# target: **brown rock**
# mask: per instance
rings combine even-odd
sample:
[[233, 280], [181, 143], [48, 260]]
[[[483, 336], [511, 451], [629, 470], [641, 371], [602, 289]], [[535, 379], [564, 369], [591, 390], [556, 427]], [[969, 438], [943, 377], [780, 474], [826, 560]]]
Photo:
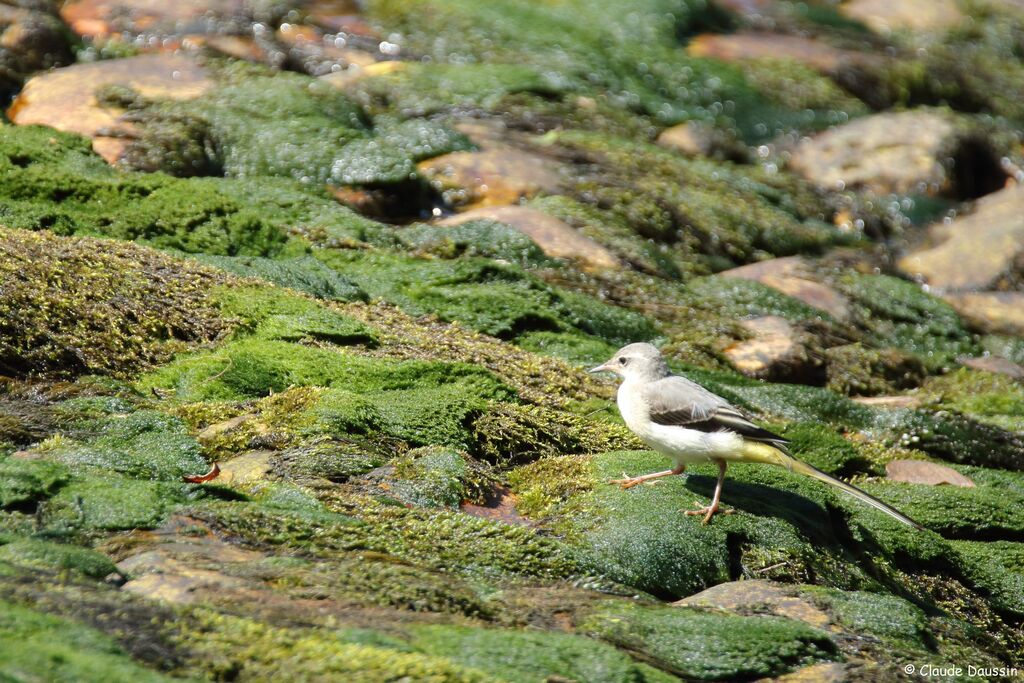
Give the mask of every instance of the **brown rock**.
[[1014, 336], [1024, 336], [1024, 292], [981, 292], [979, 293], [960, 293], [948, 294], [943, 297], [971, 326], [980, 331], [988, 333], [1004, 334]]
[[956, 144], [956, 130], [947, 117], [932, 112], [915, 110], [906, 112], [877, 114], [859, 119], [820, 134], [799, 144], [792, 155], [790, 167], [822, 187], [869, 190], [881, 194], [896, 193], [949, 194], [955, 191], [946, 161]]
[[[848, 664], [836, 662], [825, 662], [809, 666], [770, 680], [774, 683], [844, 683], [851, 680], [871, 680], [862, 676], [851, 679], [849, 672], [851, 668]], [[873, 672], [876, 676], [878, 672]]]
[[926, 461], [905, 459], [892, 461], [886, 464], [887, 478], [893, 481], [918, 484], [933, 485], [941, 485], [946, 484], [961, 487], [975, 487], [975, 483], [971, 479], [951, 468], [941, 464]]
[[776, 381], [795, 380], [806, 376], [816, 366], [807, 351], [803, 333], [794, 328], [787, 320], [778, 316], [761, 316], [741, 321], [741, 325], [754, 336], [750, 339], [737, 342], [724, 349], [723, 354], [738, 371], [749, 376]]
[[848, 66], [874, 64], [880, 62], [879, 58], [864, 53], [837, 48], [815, 39], [769, 33], [740, 32], [731, 34], [703, 34], [692, 40], [687, 49], [690, 55], [696, 57], [708, 57], [731, 62], [760, 58], [790, 59], [823, 73], [833, 74]]
[[542, 192], [555, 192], [560, 188], [562, 180], [559, 165], [543, 157], [511, 148], [494, 147], [483, 151], [455, 152], [421, 162], [418, 166], [419, 171], [433, 183], [438, 190], [444, 192], [451, 203], [460, 204], [467, 207], [509, 205]]
[[96, 100], [95, 92], [100, 86], [116, 84], [132, 87], [143, 96], [156, 98], [189, 99], [197, 97], [213, 85], [205, 70], [194, 61], [184, 57], [165, 54], [155, 54], [121, 59], [77, 64], [52, 71], [30, 79], [6, 113], [11, 121], [18, 125], [39, 124], [92, 137], [95, 151], [112, 163], [118, 159], [127, 145], [127, 139], [102, 134], [114, 131], [131, 132], [118, 121], [122, 111], [101, 106]]
[[144, 33], [165, 34], [184, 32], [197, 32], [211, 17], [226, 18], [239, 15], [244, 11], [246, 4], [243, 0], [192, 0], [188, 1], [146, 0], [72, 0], [62, 5], [60, 11], [62, 17], [77, 34], [92, 38], [102, 38], [118, 33], [140, 34]]
[[711, 607], [735, 612], [762, 613], [766, 611], [772, 614], [804, 622], [816, 628], [832, 630], [830, 616], [797, 593], [799, 589], [765, 580], [745, 580], [719, 584], [694, 595], [682, 599], [672, 604], [678, 606]]
[[964, 21], [965, 17], [954, 0], [902, 0], [895, 2], [888, 0], [849, 0], [840, 5], [840, 11], [848, 17], [860, 21], [877, 33], [886, 34], [899, 30], [922, 31], [938, 31], [955, 27]]
[[896, 409], [903, 408], [914, 408], [919, 407], [922, 403], [920, 397], [912, 395], [897, 395], [895, 396], [889, 396], [853, 397], [852, 400], [860, 404], [875, 407]]
[[898, 267], [904, 272], [927, 281], [929, 285], [941, 291], [987, 289], [1012, 268], [1016, 259], [1024, 253], [1024, 186], [1011, 186], [983, 198], [977, 202], [972, 212], [957, 218], [947, 225], [942, 222], [935, 223], [929, 229], [929, 235], [934, 246], [918, 249], [909, 253], [898, 262]]
[[842, 294], [831, 288], [808, 278], [809, 264], [800, 256], [793, 256], [767, 260], [731, 269], [720, 273], [721, 276], [738, 278], [755, 281], [779, 291], [827, 313], [839, 321], [847, 321], [850, 315], [850, 304]]
[[599, 269], [611, 268], [619, 265], [618, 259], [603, 246], [578, 232], [568, 224], [550, 215], [534, 209], [520, 206], [498, 206], [477, 208], [442, 220], [438, 224], [444, 226], [451, 226], [478, 219], [489, 219], [507, 224], [526, 235], [538, 245], [545, 254], [552, 257], [576, 260], [588, 268]]
[[221, 472], [215, 481], [219, 484], [234, 486], [243, 486], [263, 481], [271, 470], [270, 459], [274, 453], [270, 451], [251, 451], [230, 460], [220, 465]]
[[660, 133], [656, 141], [658, 145], [681, 153], [690, 156], [700, 156], [707, 155], [713, 143], [709, 136], [707, 126], [695, 121], [690, 121], [666, 129]]
[[965, 358], [958, 359], [961, 364], [967, 367], [974, 369], [1008, 376], [1015, 379], [1024, 379], [1024, 367], [1010, 360], [1000, 356], [981, 356], [983, 357]]
[[362, 66], [354, 63], [344, 70], [323, 75], [320, 79], [339, 89], [343, 89], [363, 78], [382, 75], [399, 71], [406, 67], [406, 63], [399, 61], [384, 61]]

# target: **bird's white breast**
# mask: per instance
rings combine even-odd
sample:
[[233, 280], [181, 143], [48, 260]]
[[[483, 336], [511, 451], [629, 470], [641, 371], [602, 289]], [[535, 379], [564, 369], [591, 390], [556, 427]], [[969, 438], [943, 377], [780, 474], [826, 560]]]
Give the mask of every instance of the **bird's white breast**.
[[628, 380], [620, 385], [617, 395], [617, 405], [626, 425], [654, 450], [671, 457], [681, 464], [705, 461], [713, 458], [732, 459], [739, 458], [743, 439], [738, 434], [726, 431], [708, 432], [677, 426], [656, 424], [650, 418], [650, 411], [642, 392], [642, 385]]

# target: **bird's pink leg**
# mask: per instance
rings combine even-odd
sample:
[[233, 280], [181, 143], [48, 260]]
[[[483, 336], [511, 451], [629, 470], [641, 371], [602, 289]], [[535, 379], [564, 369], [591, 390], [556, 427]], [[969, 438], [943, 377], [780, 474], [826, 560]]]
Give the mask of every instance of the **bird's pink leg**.
[[685, 465], [680, 465], [673, 469], [634, 477], [630, 477], [623, 472], [623, 479], [613, 480], [608, 482], [612, 484], [618, 484], [623, 490], [628, 489], [647, 481], [655, 480], [666, 476], [683, 474], [685, 470]]
[[[685, 515], [705, 515], [702, 524], [708, 524], [714, 514], [719, 511], [720, 498], [724, 486], [724, 482], [727, 466], [726, 460], [718, 460], [719, 474], [716, 485], [711, 504], [705, 507], [698, 509], [685, 511]], [[730, 509], [723, 509], [721, 514], [732, 514], [734, 511]]]

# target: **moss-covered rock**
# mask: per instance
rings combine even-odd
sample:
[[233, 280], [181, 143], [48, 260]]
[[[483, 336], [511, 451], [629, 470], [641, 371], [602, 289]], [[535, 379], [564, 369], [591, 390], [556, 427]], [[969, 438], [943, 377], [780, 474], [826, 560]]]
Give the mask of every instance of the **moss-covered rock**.
[[686, 607], [657, 607], [635, 605], [610, 607], [590, 615], [583, 626], [585, 630], [606, 640], [650, 658], [662, 668], [688, 680], [714, 681], [778, 675], [814, 662], [836, 658], [836, 646], [826, 633], [798, 622], [776, 617], [745, 617], [698, 610]]
[[134, 412], [74, 423], [70, 425], [73, 432], [90, 435], [79, 440], [56, 438], [40, 445], [40, 449], [48, 459], [68, 465], [73, 470], [97, 468], [121, 473], [137, 479], [179, 481], [185, 476], [201, 473], [208, 467], [202, 456], [200, 443], [189, 434], [185, 425], [178, 419], [156, 411], [139, 410]]
[[291, 259], [270, 259], [253, 256], [224, 256], [196, 255], [198, 260], [218, 268], [240, 276], [260, 278], [278, 285], [303, 292], [320, 299], [335, 301], [347, 301], [366, 300], [366, 295], [355, 284], [335, 271], [328, 268], [320, 261], [307, 256]]
[[455, 320], [487, 334], [506, 339], [534, 330], [584, 332], [617, 344], [654, 337], [654, 326], [644, 316], [611, 306], [592, 298], [553, 288], [513, 266], [472, 258], [450, 262], [379, 253], [363, 254], [318, 251], [316, 255], [333, 268], [355, 281], [371, 296], [397, 305], [412, 315], [433, 314], [444, 320]]
[[500, 680], [517, 681], [531, 681], [554, 677], [600, 682], [636, 681], [640, 683], [655, 683], [664, 679], [633, 661], [630, 656], [596, 639], [555, 632], [520, 631], [450, 626], [428, 626], [418, 628], [412, 633], [411, 644], [422, 652], [444, 656], [462, 665], [484, 671]]
[[134, 662], [114, 640], [98, 631], [73, 621], [43, 614], [19, 605], [5, 602], [0, 613], [0, 674], [13, 680], [77, 681], [86, 678], [116, 682], [121, 681], [160, 682], [172, 679]]
[[123, 373], [170, 357], [171, 353], [214, 339], [229, 327], [208, 298], [210, 288], [222, 281], [213, 271], [177, 260], [151, 250], [115, 242], [92, 239], [61, 239], [49, 233], [0, 230], [0, 287], [4, 293], [0, 311], [0, 323], [5, 331], [0, 346], [0, 363], [8, 374], [23, 375], [49, 373], [69, 375], [88, 373]]
[[41, 461], [0, 460], [0, 509], [32, 505], [53, 495], [68, 481], [69, 475], [66, 467], [56, 463]]
[[149, 482], [109, 475], [83, 477], [74, 480], [48, 501], [42, 513], [43, 522], [46, 527], [56, 532], [88, 530], [109, 531], [154, 528], [162, 522], [172, 509], [190, 499], [189, 490], [186, 485], [167, 482]]
[[[219, 86], [187, 103], [134, 101], [131, 119], [142, 127], [141, 137], [128, 148], [127, 162], [145, 170], [165, 169], [172, 172], [182, 167], [193, 174], [197, 164], [182, 164], [178, 158], [184, 149], [204, 150], [201, 165], [233, 177], [274, 176], [291, 178], [307, 183], [390, 185], [406, 183], [415, 176], [414, 161], [468, 147], [465, 138], [438, 125], [423, 121], [387, 126], [376, 132], [359, 107], [329, 83], [296, 74], [257, 69], [236, 64], [218, 69]], [[289, 144], [267, 144], [284, 136]]]
[[95, 579], [103, 579], [109, 575], [118, 573], [117, 567], [107, 556], [92, 550], [71, 545], [30, 539], [6, 538], [0, 537], [0, 561], [23, 567], [34, 568], [41, 567], [74, 574], [79, 574]]

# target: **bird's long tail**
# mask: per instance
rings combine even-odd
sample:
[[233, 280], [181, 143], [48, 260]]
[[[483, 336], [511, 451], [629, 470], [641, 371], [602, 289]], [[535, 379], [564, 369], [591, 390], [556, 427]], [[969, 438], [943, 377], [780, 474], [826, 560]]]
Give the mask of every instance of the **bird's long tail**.
[[855, 487], [792, 457], [775, 446], [765, 443], [746, 441], [743, 450], [743, 459], [748, 462], [758, 462], [776, 465], [823, 482], [841, 490], [850, 495], [908, 525], [920, 530], [925, 530], [922, 526], [886, 503]]

